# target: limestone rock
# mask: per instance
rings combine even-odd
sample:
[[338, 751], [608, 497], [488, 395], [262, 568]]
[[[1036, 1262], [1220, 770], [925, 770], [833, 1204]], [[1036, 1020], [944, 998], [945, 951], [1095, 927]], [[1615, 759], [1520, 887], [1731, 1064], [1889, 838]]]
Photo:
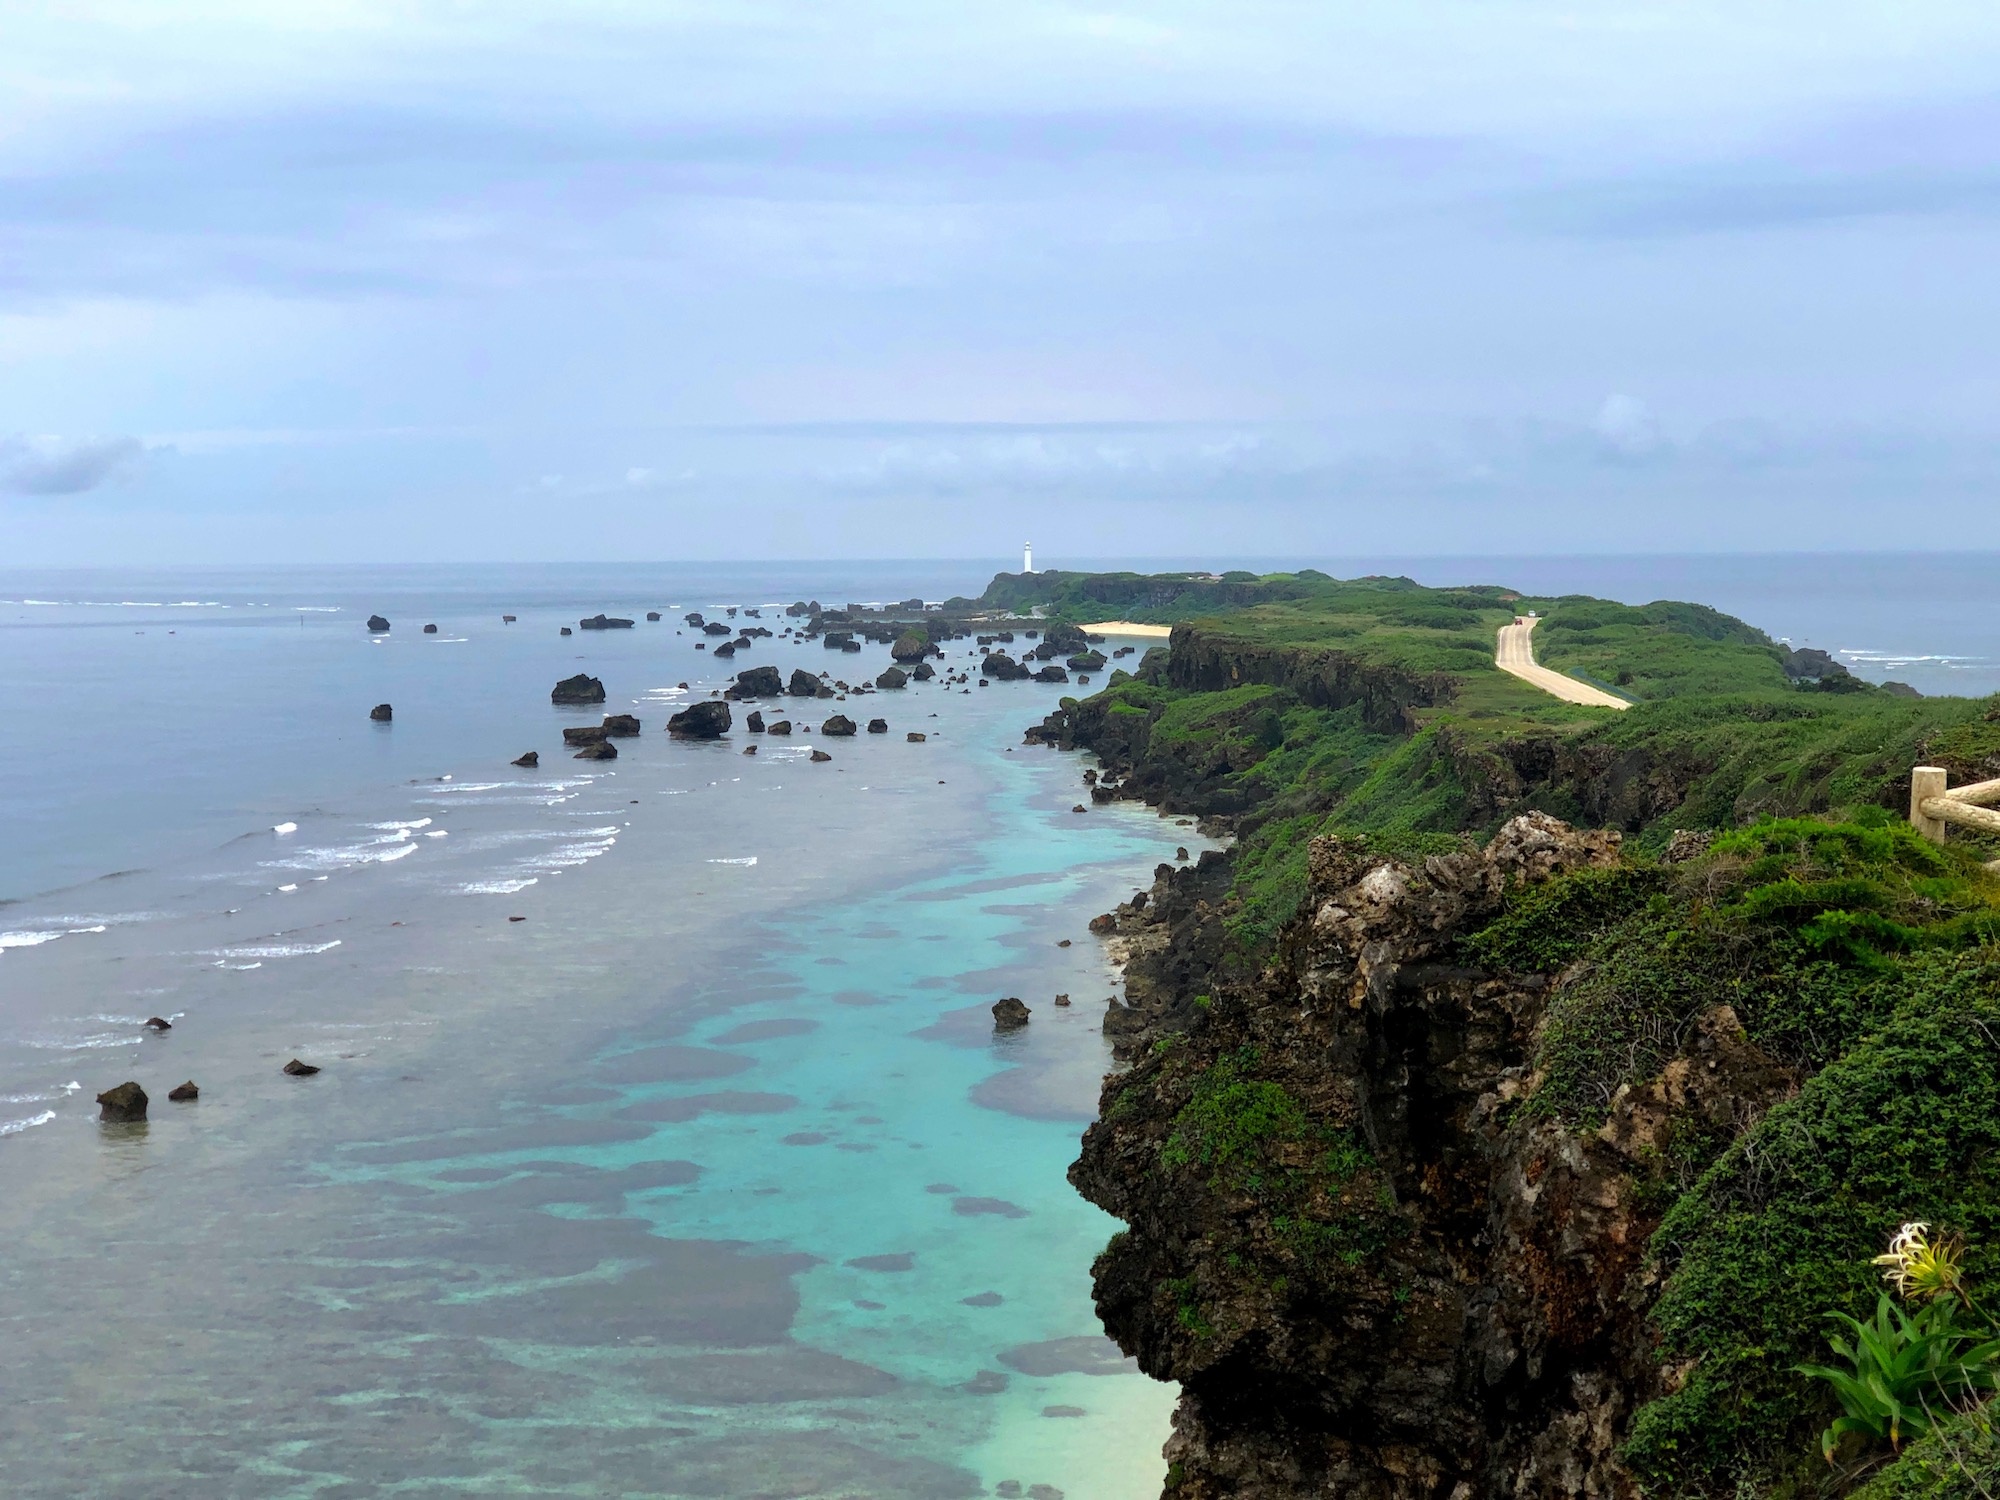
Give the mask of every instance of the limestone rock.
[[789, 719], [781, 719], [773, 722], [768, 726], [767, 733], [774, 736], [789, 736], [793, 731], [793, 725]]
[[834, 714], [823, 723], [820, 730], [821, 734], [828, 737], [852, 737], [858, 732], [854, 721], [843, 714]]
[[595, 616], [579, 620], [579, 628], [586, 630], [629, 629], [634, 627], [634, 621], [627, 618], [609, 617], [600, 612]]
[[618, 758], [618, 749], [607, 739], [601, 738], [585, 743], [575, 753], [573, 758], [597, 761], [612, 760]]
[[891, 690], [905, 688], [910, 678], [901, 668], [891, 666], [883, 671], [875, 680], [875, 684], [878, 688]]
[[321, 1070], [319, 1066], [308, 1064], [294, 1058], [283, 1065], [282, 1072], [290, 1076], [305, 1077], [316, 1075]]
[[600, 680], [586, 674], [579, 673], [556, 684], [551, 694], [551, 703], [557, 705], [586, 705], [604, 703], [606, 696], [604, 686]]
[[376, 722], [391, 722], [393, 717], [392, 705], [385, 703], [374, 706], [370, 711], [370, 720]]
[[906, 742], [913, 743], [924, 743], [927, 739], [926, 733], [913, 731], [906, 733]]
[[889, 731], [886, 720], [879, 718], [874, 718], [868, 721], [866, 728], [869, 734], [885, 734]]
[[382, 633], [390, 631], [392, 625], [386, 618], [378, 614], [372, 614], [366, 623], [366, 629], [372, 633]]
[[996, 1002], [992, 1007], [995, 1032], [1016, 1031], [1030, 1023], [1030, 1009], [1018, 997], [1006, 997]]
[[601, 725], [604, 734], [610, 737], [631, 737], [639, 735], [641, 731], [641, 724], [637, 717], [629, 714], [614, 714], [606, 717]]
[[734, 692], [739, 699], [764, 696], [778, 696], [784, 692], [784, 683], [777, 667], [765, 665], [747, 669], [737, 674]]
[[189, 1080], [169, 1091], [167, 1097], [171, 1102], [189, 1102], [198, 1099], [200, 1091], [195, 1081]]
[[832, 758], [831, 754], [816, 748], [810, 752], [810, 760], [815, 763], [831, 762]]
[[539, 751], [531, 750], [526, 752], [512, 762], [514, 766], [533, 769], [539, 767]]
[[667, 727], [669, 734], [677, 738], [700, 739], [715, 739], [727, 732], [731, 726], [731, 713], [727, 702], [712, 700], [693, 704], [670, 717]]
[[794, 669], [785, 690], [788, 695], [800, 697], [817, 697], [822, 687], [817, 677], [801, 669]]
[[137, 1082], [127, 1081], [96, 1096], [96, 1101], [100, 1107], [100, 1120], [113, 1123], [125, 1123], [143, 1121], [147, 1118], [148, 1096]]

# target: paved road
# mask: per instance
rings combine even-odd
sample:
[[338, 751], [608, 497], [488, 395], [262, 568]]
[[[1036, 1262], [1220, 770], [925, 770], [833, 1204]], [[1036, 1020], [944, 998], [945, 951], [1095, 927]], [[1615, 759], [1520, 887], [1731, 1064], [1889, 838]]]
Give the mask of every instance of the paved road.
[[1531, 633], [1538, 621], [1537, 617], [1517, 617], [1513, 623], [1499, 630], [1495, 664], [1501, 669], [1565, 701], [1622, 710], [1632, 706], [1628, 701], [1536, 663], [1532, 652]]

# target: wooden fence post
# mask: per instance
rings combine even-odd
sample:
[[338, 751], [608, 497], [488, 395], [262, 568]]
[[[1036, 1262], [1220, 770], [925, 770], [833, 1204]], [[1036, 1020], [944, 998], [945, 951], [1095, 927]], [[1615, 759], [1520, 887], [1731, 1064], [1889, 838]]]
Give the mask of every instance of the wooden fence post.
[[1945, 842], [1946, 826], [1943, 820], [1926, 816], [1922, 810], [1922, 804], [1929, 799], [1943, 796], [1947, 790], [1948, 772], [1942, 768], [1920, 766], [1912, 769], [1911, 797], [1909, 816], [1911, 823], [1920, 834], [1934, 842]]

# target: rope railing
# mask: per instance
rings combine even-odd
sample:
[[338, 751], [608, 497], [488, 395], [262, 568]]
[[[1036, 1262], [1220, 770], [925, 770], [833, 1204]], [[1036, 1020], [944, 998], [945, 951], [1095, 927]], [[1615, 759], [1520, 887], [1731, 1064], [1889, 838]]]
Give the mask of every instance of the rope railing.
[[[1991, 833], [2000, 833], [2000, 812], [1991, 811], [1991, 804], [2000, 803], [2000, 778], [1962, 785], [1956, 788], [1948, 787], [1948, 771], [1942, 767], [1913, 767], [1909, 819], [1918, 832], [1934, 842], [1945, 842], [1947, 826], [1953, 823]], [[1993, 861], [1989, 868], [2000, 868], [2000, 861]]]

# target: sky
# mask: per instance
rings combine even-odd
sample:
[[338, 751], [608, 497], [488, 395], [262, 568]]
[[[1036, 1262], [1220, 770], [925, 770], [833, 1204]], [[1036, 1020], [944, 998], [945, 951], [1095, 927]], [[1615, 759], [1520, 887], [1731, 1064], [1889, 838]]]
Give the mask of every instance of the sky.
[[1953, 548], [1989, 528], [2000, 447], [2000, 8], [1925, 0], [1444, 0], [1077, 4], [1038, 0], [655, 0], [648, 3], [391, 0], [0, 0], [0, 564], [997, 556], [1243, 556]]

